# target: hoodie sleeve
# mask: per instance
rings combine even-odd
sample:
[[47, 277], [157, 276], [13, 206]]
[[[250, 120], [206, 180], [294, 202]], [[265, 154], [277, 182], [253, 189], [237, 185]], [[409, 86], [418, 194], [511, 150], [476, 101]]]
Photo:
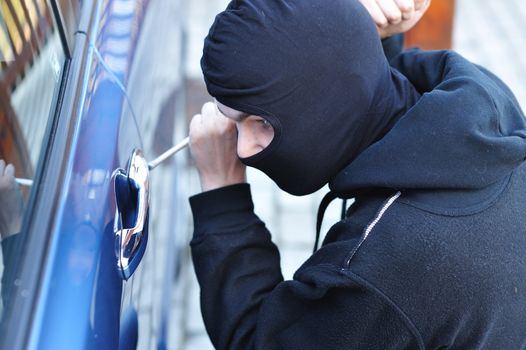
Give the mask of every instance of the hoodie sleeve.
[[230, 186], [196, 195], [190, 199], [194, 218], [195, 233], [191, 245], [194, 265], [201, 290], [201, 305], [204, 322], [212, 342], [217, 349], [266, 349], [321, 349], [420, 348], [418, 337], [410, 324], [384, 296], [350, 273], [343, 273], [339, 267], [323, 264], [300, 270], [292, 281], [284, 281], [281, 272], [278, 251], [263, 223], [254, 213], [249, 186], [244, 184]]
[[385, 55], [388, 61], [390, 61], [402, 52], [404, 43], [404, 34], [398, 34], [393, 36], [386, 38], [382, 40], [382, 45], [384, 52]]

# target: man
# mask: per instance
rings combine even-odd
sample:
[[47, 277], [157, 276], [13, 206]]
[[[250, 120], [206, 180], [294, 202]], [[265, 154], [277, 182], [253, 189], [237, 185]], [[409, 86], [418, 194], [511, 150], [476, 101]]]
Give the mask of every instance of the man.
[[[352, 0], [232, 0], [226, 11], [218, 15], [207, 37], [201, 63], [207, 87], [218, 105], [206, 104], [190, 125], [191, 148], [204, 192], [191, 198], [195, 224], [192, 254], [200, 286], [203, 317], [212, 342], [219, 349], [519, 349], [526, 345], [526, 254], [526, 164], [526, 121], [512, 93], [496, 76], [449, 51], [425, 52], [414, 50], [386, 59], [372, 18], [360, 2]], [[344, 219], [329, 230], [321, 248], [308, 259], [289, 282], [282, 279], [278, 252], [263, 224], [253, 212], [249, 186], [245, 182], [244, 164], [261, 169], [289, 194], [310, 194], [328, 183], [333, 197], [356, 199]]]

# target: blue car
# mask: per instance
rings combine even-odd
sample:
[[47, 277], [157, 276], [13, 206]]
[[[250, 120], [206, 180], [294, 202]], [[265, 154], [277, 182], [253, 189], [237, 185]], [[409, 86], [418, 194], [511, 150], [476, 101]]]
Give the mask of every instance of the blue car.
[[182, 67], [183, 43], [181, 1], [131, 0], [2, 0], [0, 8], [0, 229], [2, 248], [1, 258], [0, 349], [164, 349], [166, 345], [171, 294], [178, 281], [178, 266], [187, 241], [187, 221], [184, 167], [187, 155], [180, 153], [151, 170], [148, 164], [186, 134]]

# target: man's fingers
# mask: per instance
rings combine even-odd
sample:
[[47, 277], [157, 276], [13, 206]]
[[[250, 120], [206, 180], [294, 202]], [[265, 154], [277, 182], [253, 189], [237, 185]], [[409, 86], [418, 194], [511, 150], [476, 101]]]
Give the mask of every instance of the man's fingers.
[[395, 0], [396, 3], [401, 13], [402, 17], [403, 20], [407, 20], [411, 18], [416, 10], [417, 0]]
[[432, 0], [427, 0], [423, 1], [423, 3], [422, 7], [421, 7], [416, 11], [423, 13], [425, 13], [429, 8], [431, 4]]
[[15, 179], [15, 167], [11, 164], [7, 164], [7, 166], [5, 162], [2, 158], [0, 161], [0, 189], [8, 189], [13, 188], [16, 186]]
[[204, 123], [209, 123], [213, 124], [212, 128], [216, 129], [217, 132], [223, 133], [227, 130], [231, 129], [233, 122], [222, 114], [218, 109], [216, 104], [212, 102], [208, 102], [203, 105], [201, 112]]
[[376, 25], [381, 28], [385, 27], [388, 25], [388, 21], [386, 17], [384, 15], [381, 9], [375, 0], [359, 0], [362, 4], [367, 10], [371, 16]]
[[217, 100], [214, 99], [214, 102], [213, 102], [216, 113], [218, 115], [222, 116], [226, 118], [226, 116], [220, 111], [218, 106], [217, 104]]
[[201, 124], [202, 123], [201, 116], [200, 114], [195, 114], [191, 119], [189, 126], [190, 133], [191, 135], [193, 130], [194, 131], [199, 128], [198, 127], [197, 124]]
[[398, 4], [393, 0], [377, 0], [377, 3], [382, 12], [384, 16], [390, 24], [397, 24], [401, 22], [402, 20], [402, 14]]
[[396, 25], [404, 21], [410, 20], [415, 16], [415, 12], [420, 9], [424, 9], [428, 4], [430, 0], [360, 0], [371, 16], [376, 25], [380, 28], [385, 28], [391, 25]]
[[415, 10], [417, 10], [417, 11], [422, 9], [429, 5], [430, 1], [431, 0], [414, 0], [415, 6]]
[[198, 140], [209, 137], [236, 137], [236, 129], [235, 122], [226, 117], [219, 111], [213, 102], [209, 102], [202, 105], [201, 114], [197, 114], [192, 117], [189, 128], [190, 130], [190, 143], [195, 144]]
[[195, 144], [199, 142], [198, 140], [202, 138], [204, 131], [203, 123], [201, 114], [197, 114], [192, 117], [192, 118], [189, 125], [189, 145], [191, 150]]
[[216, 112], [216, 108], [214, 103], [212, 102], [206, 102], [202, 107], [201, 111], [201, 115], [205, 118], [215, 117], [217, 115]]
[[4, 173], [5, 176], [8, 176], [14, 179], [15, 175], [15, 168], [12, 164], [8, 164], [5, 168]]
[[204, 115], [208, 113], [214, 113], [215, 115], [215, 105], [213, 102], [209, 101], [209, 102], [204, 103], [202, 109], [201, 114]]

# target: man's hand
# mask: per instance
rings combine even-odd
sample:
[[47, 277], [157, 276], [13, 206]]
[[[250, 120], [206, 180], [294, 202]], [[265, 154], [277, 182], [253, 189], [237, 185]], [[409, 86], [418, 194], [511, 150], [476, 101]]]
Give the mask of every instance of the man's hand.
[[401, 33], [408, 31], [418, 22], [429, 7], [431, 0], [359, 0], [369, 12], [377, 26], [378, 31], [382, 39]]
[[11, 164], [6, 164], [4, 160], [0, 158], [0, 234], [2, 239], [8, 236], [19, 232], [21, 228], [21, 224], [23, 215], [23, 199], [21, 193], [15, 180], [15, 167]]
[[246, 182], [246, 169], [245, 165], [241, 163], [237, 155], [237, 134], [235, 122], [227, 118], [219, 111], [214, 103], [208, 102], [203, 105], [201, 112], [193, 117], [190, 124], [190, 150], [200, 177], [202, 191], [206, 191], [229, 185]]

